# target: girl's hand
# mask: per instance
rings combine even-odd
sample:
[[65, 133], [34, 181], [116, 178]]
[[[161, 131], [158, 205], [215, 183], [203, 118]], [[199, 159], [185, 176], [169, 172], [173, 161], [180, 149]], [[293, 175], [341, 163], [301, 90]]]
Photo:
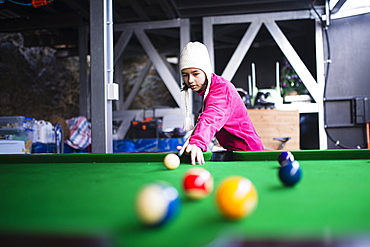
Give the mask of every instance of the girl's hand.
[[[203, 153], [203, 152], [200, 148], [195, 145], [187, 145], [185, 149], [186, 154], [187, 153], [190, 153], [191, 157], [191, 164], [193, 165], [197, 164], [196, 163], [197, 160], [199, 165], [205, 164]], [[179, 146], [177, 148], [178, 150], [182, 150], [180, 149], [183, 147]]]

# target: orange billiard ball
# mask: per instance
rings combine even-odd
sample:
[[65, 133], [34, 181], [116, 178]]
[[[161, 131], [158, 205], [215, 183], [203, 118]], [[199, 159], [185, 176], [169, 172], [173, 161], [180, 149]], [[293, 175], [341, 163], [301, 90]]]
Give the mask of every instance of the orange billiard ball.
[[230, 176], [223, 180], [217, 190], [216, 195], [216, 202], [219, 210], [223, 216], [229, 219], [236, 220], [250, 216], [255, 210], [257, 206], [258, 202], [258, 194], [256, 189], [252, 182], [248, 179], [244, 177], [240, 176]]

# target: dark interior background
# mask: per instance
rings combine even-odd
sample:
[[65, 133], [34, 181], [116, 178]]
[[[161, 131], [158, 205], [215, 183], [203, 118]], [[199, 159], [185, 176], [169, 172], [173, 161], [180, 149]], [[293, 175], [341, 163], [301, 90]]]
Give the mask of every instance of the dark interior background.
[[[90, 19], [89, 1], [56, 0], [44, 7], [21, 6], [5, 0], [0, 5], [0, 57], [1, 115], [30, 115], [30, 110], [39, 118], [46, 118], [58, 112], [65, 118], [78, 115], [79, 88], [78, 51], [78, 29], [84, 26], [88, 27]], [[363, 97], [370, 97], [369, 43], [370, 33], [368, 26], [370, 22], [370, 13], [334, 20], [328, 28], [328, 35], [330, 47], [330, 64], [326, 91], [325, 116], [329, 136], [327, 148], [362, 147], [366, 145], [365, 124], [356, 120], [356, 108]], [[260, 0], [203, 1], [159, 0], [145, 1], [113, 0], [114, 16], [114, 24], [167, 20], [178, 18], [190, 18], [192, 41], [202, 41], [202, 17], [211, 16], [305, 10], [311, 9], [311, 0], [286, 0], [282, 1]], [[237, 87], [248, 88], [248, 77], [251, 73], [251, 63], [255, 63], [257, 88], [272, 88], [275, 84], [275, 62], [284, 63], [284, 56], [266, 29], [262, 27], [232, 81]], [[315, 29], [313, 20], [297, 20], [277, 23], [314, 77], [316, 77]], [[221, 74], [240, 39], [248, 27], [248, 24], [215, 25], [214, 30], [216, 73]], [[146, 33], [159, 52], [172, 56], [179, 56], [179, 46], [178, 29], [171, 30], [151, 30]], [[316, 113], [302, 113], [301, 118], [301, 149], [318, 149], [318, 117]], [[137, 56], [140, 60], [145, 54], [137, 39], [133, 38], [125, 51], [125, 60]], [[323, 9], [324, 0], [312, 2], [316, 8]], [[329, 55], [325, 41], [325, 60]], [[343, 146], [338, 146], [334, 144], [338, 139]], [[195, 107], [200, 102], [195, 98]], [[118, 40], [118, 35], [114, 34], [114, 39]], [[158, 80], [154, 72], [152, 77]], [[26, 0], [18, 2], [30, 3]]]

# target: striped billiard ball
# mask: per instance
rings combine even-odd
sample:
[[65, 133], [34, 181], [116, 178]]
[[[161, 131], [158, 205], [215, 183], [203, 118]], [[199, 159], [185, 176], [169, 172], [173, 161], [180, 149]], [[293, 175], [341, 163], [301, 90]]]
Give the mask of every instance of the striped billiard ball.
[[293, 161], [284, 166], [280, 167], [279, 172], [279, 177], [282, 183], [287, 186], [293, 186], [300, 181], [302, 174], [302, 172], [299, 164], [298, 161]]
[[253, 183], [248, 179], [244, 177], [240, 176], [231, 176], [224, 179], [220, 184], [217, 190], [216, 195], [216, 202], [219, 210], [224, 217], [228, 219], [234, 220], [238, 220], [250, 216], [255, 210], [257, 206], [258, 202], [258, 194], [256, 189]]
[[189, 199], [197, 200], [200, 199], [204, 198], [210, 194], [213, 190], [214, 183], [213, 178], [210, 172], [207, 170], [203, 168], [199, 167], [195, 167], [188, 170], [185, 174], [183, 178], [183, 188], [185, 193]]
[[289, 151], [284, 151], [286, 152], [281, 152], [278, 156], [278, 161], [281, 166], [284, 166], [295, 160], [293, 154]]
[[139, 191], [137, 195], [136, 202], [136, 211], [139, 218], [142, 223], [149, 226], [157, 226], [162, 225], [166, 223], [176, 217], [179, 211], [181, 202], [180, 201], [179, 194], [177, 189], [168, 183], [161, 181], [145, 184]]

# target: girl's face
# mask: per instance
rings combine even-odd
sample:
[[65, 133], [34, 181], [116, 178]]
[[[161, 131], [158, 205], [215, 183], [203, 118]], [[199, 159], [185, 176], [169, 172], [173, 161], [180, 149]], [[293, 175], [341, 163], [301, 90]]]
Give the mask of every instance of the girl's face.
[[198, 91], [202, 89], [206, 81], [206, 76], [204, 72], [200, 69], [194, 68], [190, 68], [186, 69], [183, 69], [182, 72], [182, 76], [184, 81], [186, 85], [194, 91]]

